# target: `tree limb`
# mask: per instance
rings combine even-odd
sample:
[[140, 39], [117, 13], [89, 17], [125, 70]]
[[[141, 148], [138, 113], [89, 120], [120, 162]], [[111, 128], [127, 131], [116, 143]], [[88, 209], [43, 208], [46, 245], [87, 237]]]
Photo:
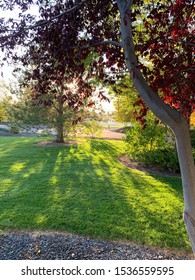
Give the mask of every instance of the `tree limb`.
[[[133, 82], [138, 92], [142, 99], [153, 112], [157, 117], [167, 124], [174, 130], [175, 125], [179, 120], [181, 116], [179, 112], [163, 102], [159, 96], [150, 88], [143, 76], [138, 66], [138, 62], [137, 57], [135, 52], [135, 48], [133, 40], [131, 21], [131, 17], [130, 13], [126, 10], [122, 4], [124, 4], [124, 0], [119, 0], [117, 1], [119, 8], [121, 18], [121, 22], [122, 42], [126, 61], [129, 72]], [[128, 1], [129, 6], [133, 1]]]
[[[66, 14], [72, 13], [72, 12], [76, 10], [89, 1], [90, 0], [84, 0], [79, 3], [75, 5], [71, 8], [67, 10], [64, 11], [58, 15], [47, 20], [41, 20], [37, 21], [34, 25], [30, 25], [26, 27], [23, 28], [19, 31], [13, 29], [5, 30], [8, 32], [13, 32], [12, 34], [3, 36], [0, 38], [1, 40], [5, 40], [10, 38], [19, 36], [20, 35], [25, 31], [34, 29], [39, 27], [44, 26], [52, 22], [57, 19], [61, 18], [62, 17]], [[6, 43], [0, 45], [0, 47], [2, 47], [6, 45]]]
[[104, 40], [106, 41], [93, 42], [85, 46], [78, 47], [80, 46], [77, 47], [81, 49], [86, 49], [88, 48], [97, 46], [106, 44], [110, 45], [108, 44], [120, 47], [122, 47], [122, 43], [117, 41], [109, 40]]
[[55, 20], [60, 18], [66, 14], [70, 13], [76, 10], [81, 7], [81, 6], [89, 1], [90, 0], [84, 0], [79, 3], [75, 5], [71, 8], [63, 12], [56, 16], [51, 18], [51, 19], [43, 21], [41, 21], [37, 22], [37, 24], [27, 27], [29, 29], [33, 29], [41, 26], [46, 25]]
[[130, 9], [133, 3], [133, 0], [128, 0], [127, 4], [126, 5], [126, 9]]

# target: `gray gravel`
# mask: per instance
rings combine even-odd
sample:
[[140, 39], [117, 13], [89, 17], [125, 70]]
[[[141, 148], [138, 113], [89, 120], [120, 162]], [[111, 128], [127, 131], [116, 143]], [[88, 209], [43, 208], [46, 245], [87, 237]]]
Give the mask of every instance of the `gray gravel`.
[[176, 260], [183, 260], [192, 259], [192, 256], [184, 253], [171, 252], [128, 243], [123, 243], [97, 240], [66, 234], [51, 233], [47, 234], [41, 233], [36, 234], [30, 233], [8, 233], [0, 235], [0, 259], [3, 260], [129, 260], [127, 259], [136, 260]]

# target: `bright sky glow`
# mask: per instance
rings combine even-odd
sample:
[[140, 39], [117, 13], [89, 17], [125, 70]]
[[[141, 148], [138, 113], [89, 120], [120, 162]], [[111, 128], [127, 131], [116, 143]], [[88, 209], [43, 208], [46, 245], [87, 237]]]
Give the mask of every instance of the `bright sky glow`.
[[102, 100], [102, 104], [101, 102], [104, 111], [107, 113], [112, 113], [114, 110], [114, 106], [112, 100], [109, 101], [111, 102], [103, 101]]

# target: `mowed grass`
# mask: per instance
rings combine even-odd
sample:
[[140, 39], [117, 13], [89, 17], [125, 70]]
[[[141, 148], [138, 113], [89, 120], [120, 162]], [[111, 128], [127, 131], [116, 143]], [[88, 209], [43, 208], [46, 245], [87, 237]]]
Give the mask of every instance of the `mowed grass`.
[[121, 141], [107, 140], [81, 140], [80, 144], [76, 146], [45, 147], [33, 145], [41, 138], [0, 137], [0, 227], [2, 231], [8, 229], [62, 230], [102, 239], [123, 239], [143, 244], [179, 249], [189, 252], [190, 248], [182, 217], [183, 205], [181, 182], [180, 178], [167, 177], [150, 175], [143, 172], [126, 168], [117, 159], [118, 155], [124, 152], [125, 144]]

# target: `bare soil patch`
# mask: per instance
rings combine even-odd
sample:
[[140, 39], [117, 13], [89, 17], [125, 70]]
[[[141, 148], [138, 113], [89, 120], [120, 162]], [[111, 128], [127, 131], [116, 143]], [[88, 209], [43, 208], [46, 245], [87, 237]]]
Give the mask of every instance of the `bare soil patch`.
[[48, 146], [52, 147], [65, 146], [75, 146], [81, 144], [80, 142], [73, 140], [66, 141], [63, 143], [59, 143], [55, 141], [47, 140], [45, 141], [41, 141], [34, 143], [36, 146]]
[[136, 169], [150, 174], [153, 174], [167, 176], [176, 177], [180, 177], [180, 174], [169, 171], [162, 169], [161, 169], [157, 167], [148, 167], [144, 166], [144, 164], [139, 163], [125, 155], [120, 155], [118, 158], [121, 163], [125, 166], [132, 169]]

